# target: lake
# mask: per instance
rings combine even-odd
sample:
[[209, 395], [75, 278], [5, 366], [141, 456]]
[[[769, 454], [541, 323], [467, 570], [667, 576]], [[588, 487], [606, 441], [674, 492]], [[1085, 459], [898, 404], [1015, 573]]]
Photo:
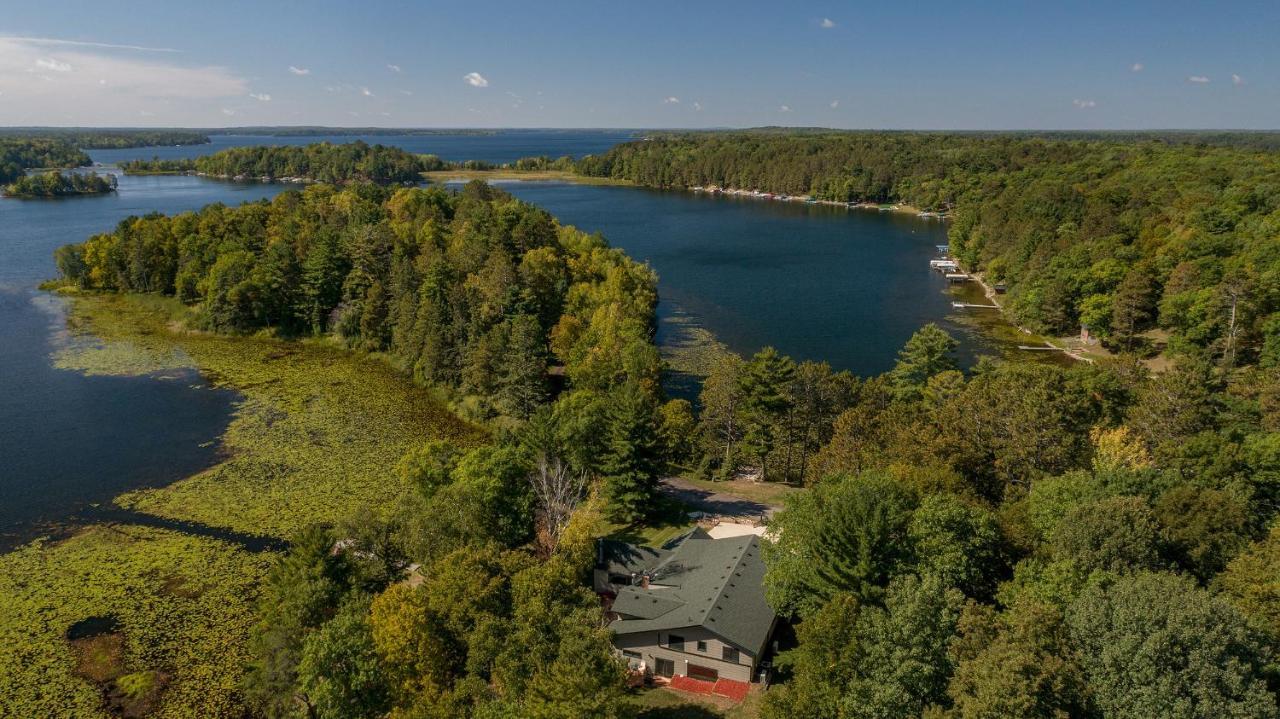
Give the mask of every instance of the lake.
[[603, 153], [616, 144], [634, 139], [637, 131], [627, 130], [530, 130], [499, 130], [491, 134], [380, 135], [286, 136], [230, 135], [211, 135], [209, 144], [198, 145], [86, 150], [95, 162], [108, 165], [136, 159], [185, 159], [207, 155], [233, 147], [267, 145], [304, 145], [320, 142], [339, 144], [361, 140], [367, 143], [399, 147], [412, 153], [434, 154], [447, 161], [479, 160], [494, 163], [509, 163], [521, 158], [545, 155], [554, 158], [566, 155], [579, 156]]
[[[953, 322], [943, 279], [928, 269], [927, 261], [946, 237], [943, 224], [900, 214], [616, 187], [535, 182], [502, 184], [515, 195], [548, 209], [566, 223], [604, 234], [611, 243], [653, 266], [660, 275], [660, 342], [670, 342], [679, 328], [671, 318], [681, 318], [710, 331], [731, 348], [746, 355], [768, 344], [799, 359], [820, 359], [862, 375], [880, 373], [893, 365], [895, 353], [917, 327], [937, 320], [962, 339], [961, 359], [967, 364], [992, 345], [970, 327]], [[233, 392], [210, 389], [196, 373], [171, 373], [161, 377], [96, 377], [54, 367], [51, 358], [66, 331], [62, 301], [35, 288], [56, 273], [51, 255], [56, 247], [108, 230], [125, 217], [154, 211], [176, 213], [216, 202], [231, 204], [273, 196], [289, 185], [231, 183], [186, 176], [123, 176], [116, 194], [56, 200], [0, 200], [0, 458], [0, 545], [28, 538], [41, 528], [66, 521], [89, 504], [106, 503], [126, 489], [165, 484], [198, 471], [218, 459], [216, 441], [230, 421], [237, 397]], [[404, 137], [406, 148], [456, 159], [476, 158], [501, 161], [527, 155], [596, 152], [620, 138], [592, 132]], [[98, 162], [162, 150], [212, 151], [216, 146], [92, 152]], [[256, 138], [254, 142], [307, 142], [316, 138]], [[694, 389], [686, 383], [671, 388], [686, 395]]]

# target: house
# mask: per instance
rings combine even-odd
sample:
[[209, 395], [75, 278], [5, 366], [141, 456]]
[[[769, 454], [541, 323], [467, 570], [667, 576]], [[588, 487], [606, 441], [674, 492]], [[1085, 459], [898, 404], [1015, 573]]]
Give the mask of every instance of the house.
[[748, 534], [716, 539], [699, 527], [659, 549], [603, 540], [599, 545], [595, 583], [606, 604], [615, 647], [634, 669], [643, 669], [658, 677], [686, 676], [709, 681], [725, 679], [747, 683], [755, 679], [778, 617], [764, 599], [763, 580], [765, 570], [758, 535]]

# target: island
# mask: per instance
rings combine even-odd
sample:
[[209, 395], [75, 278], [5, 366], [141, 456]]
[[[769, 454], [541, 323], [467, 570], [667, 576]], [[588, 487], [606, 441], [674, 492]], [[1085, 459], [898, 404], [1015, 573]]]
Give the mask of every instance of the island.
[[100, 175], [96, 172], [61, 172], [56, 170], [43, 173], [26, 175], [4, 187], [4, 196], [22, 198], [46, 198], [101, 194], [115, 192], [117, 188], [117, 177], [112, 174]]

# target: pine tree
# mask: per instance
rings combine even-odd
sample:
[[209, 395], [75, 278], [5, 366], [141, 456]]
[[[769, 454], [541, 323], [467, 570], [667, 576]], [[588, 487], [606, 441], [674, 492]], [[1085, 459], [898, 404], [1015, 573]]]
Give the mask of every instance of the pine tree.
[[1117, 339], [1126, 350], [1131, 350], [1135, 336], [1148, 327], [1154, 315], [1155, 291], [1155, 283], [1149, 267], [1142, 265], [1137, 265], [1130, 269], [1115, 291], [1113, 303], [1111, 329]]
[[957, 369], [957, 365], [953, 355], [958, 343], [944, 330], [934, 323], [929, 323], [914, 333], [899, 353], [897, 363], [889, 374], [895, 396], [904, 399], [916, 399], [921, 395], [930, 377], [945, 371]]
[[742, 394], [742, 410], [744, 431], [743, 442], [746, 448], [759, 462], [761, 480], [768, 480], [768, 461], [782, 432], [782, 423], [792, 404], [790, 386], [795, 376], [796, 368], [794, 361], [778, 352], [772, 347], [766, 347], [756, 354], [744, 367], [739, 379], [739, 387]]
[[600, 464], [611, 516], [618, 521], [633, 522], [643, 518], [649, 509], [656, 493], [662, 453], [654, 402], [636, 382], [629, 382], [614, 392], [607, 413], [607, 439], [605, 451]]
[[502, 362], [498, 394], [498, 400], [505, 414], [522, 419], [528, 418], [547, 397], [546, 372], [548, 358], [545, 344], [538, 319], [532, 315], [521, 315], [508, 321], [509, 331]]

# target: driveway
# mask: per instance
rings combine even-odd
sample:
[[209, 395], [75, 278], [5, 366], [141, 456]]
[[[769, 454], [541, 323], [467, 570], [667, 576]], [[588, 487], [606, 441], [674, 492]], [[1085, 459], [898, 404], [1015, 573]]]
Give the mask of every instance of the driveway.
[[771, 517], [780, 507], [769, 505], [735, 494], [708, 490], [676, 477], [668, 477], [661, 480], [661, 491], [692, 509], [714, 515], [748, 518]]

